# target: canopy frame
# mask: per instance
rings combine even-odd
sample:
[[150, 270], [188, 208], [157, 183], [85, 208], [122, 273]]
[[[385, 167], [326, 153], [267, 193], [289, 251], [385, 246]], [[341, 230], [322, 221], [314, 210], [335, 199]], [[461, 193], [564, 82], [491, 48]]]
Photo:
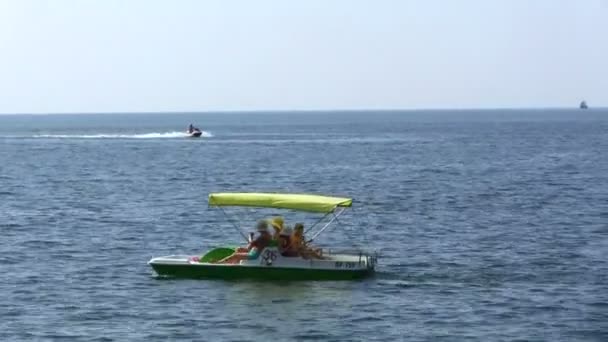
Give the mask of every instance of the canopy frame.
[[[329, 215], [331, 214], [333, 217], [308, 240], [307, 242], [311, 242], [326, 229], [329, 227], [334, 220], [338, 222], [339, 222], [338, 218], [345, 210], [345, 208], [341, 208], [339, 209], [326, 215], [321, 219], [323, 219]], [[319, 221], [313, 225], [307, 230], [309, 231], [320, 221]], [[336, 211], [338, 211], [337, 215]]]
[[242, 229], [241, 226], [236, 223], [235, 224], [229, 215], [228, 215], [222, 207], [219, 207], [222, 212], [227, 219], [231, 224], [244, 239], [249, 242], [249, 240], [245, 234], [244, 234]]
[[[307, 242], [311, 242], [331, 225], [335, 221], [339, 222], [338, 217], [344, 213], [346, 209], [352, 206], [352, 199], [348, 198], [334, 197], [318, 195], [300, 194], [263, 193], [210, 193], [208, 206], [213, 207], [218, 207], [230, 223], [245, 241], [250, 242], [248, 237], [244, 234], [241, 226], [233, 220], [231, 215], [226, 212], [223, 207], [226, 206], [247, 207], [270, 208], [291, 210], [316, 213], [323, 213], [324, 215], [318, 220], [305, 230], [305, 233], [311, 232], [316, 226], [328, 217], [332, 216], [330, 220], [326, 223], [317, 231], [313, 235]], [[299, 196], [309, 196], [312, 198], [324, 199], [334, 201], [334, 206], [329, 210], [325, 210], [321, 211], [317, 209], [313, 210], [308, 210], [291, 206], [271, 206], [263, 204], [258, 206], [251, 202], [251, 200], [245, 200], [246, 204], [233, 204], [239, 202], [227, 200], [227, 204], [218, 204], [212, 202], [213, 195], [254, 195], [271, 196], [276, 195], [278, 199], [284, 196], [289, 197], [290, 195]]]

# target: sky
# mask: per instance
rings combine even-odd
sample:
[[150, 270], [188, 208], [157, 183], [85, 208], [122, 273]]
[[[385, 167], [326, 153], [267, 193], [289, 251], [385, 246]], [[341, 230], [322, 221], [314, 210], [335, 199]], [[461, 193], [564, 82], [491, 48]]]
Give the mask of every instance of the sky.
[[215, 1], [93, 0], [0, 0], [0, 113], [47, 113], [204, 111], [319, 110], [497, 108], [574, 107], [584, 98], [590, 106], [608, 106], [608, 0], [410, 0], [347, 1], [339, 0], [221, 0]]

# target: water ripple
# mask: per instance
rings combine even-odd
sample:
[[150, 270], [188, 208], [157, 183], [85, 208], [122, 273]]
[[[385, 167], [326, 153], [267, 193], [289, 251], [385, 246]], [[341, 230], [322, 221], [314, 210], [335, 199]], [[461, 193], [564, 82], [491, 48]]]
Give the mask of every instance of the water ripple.
[[[486, 116], [462, 113], [410, 116], [403, 113], [327, 117], [321, 124], [303, 114], [286, 119], [280, 116], [227, 116], [208, 123], [215, 136], [202, 143], [186, 139], [157, 137], [129, 139], [122, 136], [145, 121], [145, 132], [171, 132], [167, 122], [196, 120], [182, 116], [125, 117], [119, 124], [104, 116], [41, 118], [39, 132], [19, 131], [18, 118], [1, 118], [0, 179], [0, 263], [2, 270], [0, 285], [4, 308], [0, 312], [0, 340], [217, 340], [246, 341], [268, 339], [280, 340], [373, 341], [608, 340], [608, 225], [608, 156], [608, 119], [601, 115], [580, 118], [578, 113], [556, 113], [540, 119], [532, 114], [514, 119], [499, 113]], [[175, 253], [199, 253], [211, 247], [242, 243], [220, 211], [206, 208], [207, 192], [243, 190], [329, 193], [355, 197], [353, 211], [339, 218], [345, 227], [328, 230], [317, 243], [328, 246], [360, 245], [378, 249], [381, 257], [376, 276], [360, 282], [264, 282], [179, 280], [156, 277], [146, 262], [153, 256]], [[253, 227], [257, 217], [247, 217], [248, 210], [236, 214], [245, 227]], [[311, 220], [311, 215], [289, 213], [288, 221]], [[115, 138], [75, 138], [108, 134]]]

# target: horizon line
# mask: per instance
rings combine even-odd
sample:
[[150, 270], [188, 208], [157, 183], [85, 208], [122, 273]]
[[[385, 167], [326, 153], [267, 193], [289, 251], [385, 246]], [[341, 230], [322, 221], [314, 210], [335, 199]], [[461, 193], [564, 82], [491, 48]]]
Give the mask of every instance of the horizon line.
[[[583, 110], [578, 107], [568, 107], [549, 106], [545, 107], [488, 107], [456, 108], [446, 108], [442, 107], [434, 108], [392, 108], [370, 109], [272, 109], [234, 110], [201, 110], [197, 111], [191, 110], [187, 110], [181, 111], [177, 110], [161, 111], [132, 111], [98, 112], [94, 111], [76, 112], [32, 112], [0, 113], [0, 115], [106, 115], [129, 114], [241, 114], [250, 113], [254, 114], [267, 113], [323, 113], [374, 112], [420, 112], [465, 111], [494, 111], [503, 110], [507, 111], [530, 110], [545, 110], [549, 109], [556, 110]], [[600, 106], [586, 108], [587, 111], [595, 109], [608, 109], [608, 107]]]

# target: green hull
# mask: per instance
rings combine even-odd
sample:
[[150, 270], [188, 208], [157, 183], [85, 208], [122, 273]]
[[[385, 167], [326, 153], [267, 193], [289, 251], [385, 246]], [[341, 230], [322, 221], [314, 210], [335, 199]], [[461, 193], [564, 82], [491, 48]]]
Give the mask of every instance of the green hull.
[[160, 276], [166, 276], [184, 278], [221, 279], [254, 279], [277, 280], [349, 280], [365, 278], [373, 274], [373, 270], [369, 269], [363, 270], [338, 270], [309, 269], [293, 268], [253, 267], [223, 266], [185, 265], [150, 264]]

